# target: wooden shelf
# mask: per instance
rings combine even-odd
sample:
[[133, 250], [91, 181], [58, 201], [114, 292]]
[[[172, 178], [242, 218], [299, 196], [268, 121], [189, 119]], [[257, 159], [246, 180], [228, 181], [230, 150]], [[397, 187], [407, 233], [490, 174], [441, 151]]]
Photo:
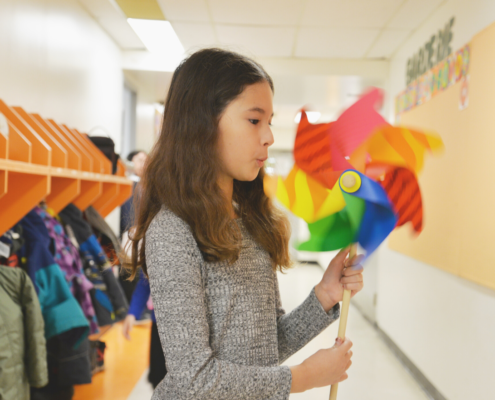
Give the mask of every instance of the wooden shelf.
[[109, 175], [97, 173], [90, 173], [83, 171], [64, 168], [59, 168], [49, 167], [18, 161], [3, 159], [0, 158], [0, 170], [38, 175], [48, 175], [56, 177], [60, 177], [69, 178], [92, 181], [104, 182], [128, 185], [132, 186], [133, 182], [125, 177], [114, 175]]
[[0, 112], [6, 117], [9, 128], [8, 138], [0, 134], [0, 235], [8, 230], [43, 199], [57, 213], [71, 202], [83, 211], [92, 204], [104, 217], [128, 199], [132, 193], [133, 182], [125, 177], [125, 169], [123, 163], [119, 161], [118, 169], [116, 175], [111, 174], [111, 163], [101, 151], [91, 142], [87, 136], [79, 131], [43, 118], [38, 114], [29, 114], [20, 107], [10, 107], [0, 99]]

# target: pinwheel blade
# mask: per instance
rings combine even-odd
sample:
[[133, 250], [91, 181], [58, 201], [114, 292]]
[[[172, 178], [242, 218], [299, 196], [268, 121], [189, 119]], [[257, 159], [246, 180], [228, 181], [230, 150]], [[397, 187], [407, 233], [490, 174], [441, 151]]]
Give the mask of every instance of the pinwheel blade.
[[[359, 175], [361, 182], [359, 188], [351, 193], [346, 193], [347, 196], [358, 198], [365, 202], [364, 213], [361, 220], [357, 236], [357, 241], [366, 252], [368, 256], [378, 247], [395, 228], [397, 221], [397, 216], [393, 207], [385, 191], [381, 185], [362, 174], [356, 171], [346, 171], [343, 175], [349, 172]], [[342, 190], [346, 189], [339, 180]]]
[[[308, 225], [311, 237], [307, 242], [302, 243], [297, 246], [297, 250], [314, 251], [329, 251], [344, 247], [357, 241], [369, 255], [380, 245], [396, 226], [397, 218], [394, 208], [382, 186], [359, 172], [348, 170], [342, 176], [349, 172], [358, 175], [360, 179], [359, 188], [351, 192], [341, 184], [341, 179], [335, 186], [339, 185], [345, 204], [345, 208], [338, 212]], [[333, 187], [332, 193], [337, 193], [337, 188]]]
[[413, 228], [417, 233], [421, 232], [423, 225], [423, 218], [422, 197], [418, 182], [414, 173], [407, 169], [403, 168], [395, 168], [386, 174], [383, 181], [380, 183], [393, 205], [398, 216], [397, 227], [401, 226], [408, 222], [412, 223]]
[[384, 118], [376, 111], [376, 107], [383, 101], [383, 93], [380, 89], [374, 88], [363, 96], [341, 114], [339, 118], [330, 126], [330, 138], [332, 147], [337, 148], [340, 153], [345, 156], [349, 156], [377, 129], [388, 124]]
[[301, 113], [301, 119], [298, 126], [294, 147], [294, 158], [298, 167], [318, 181], [319, 183], [327, 188], [332, 188], [340, 175], [342, 169], [339, 163], [345, 163], [344, 169], [351, 167], [342, 155], [332, 154], [332, 147], [330, 142], [329, 129], [332, 123], [320, 124], [311, 124], [308, 120], [304, 109]]
[[352, 231], [349, 221], [349, 215], [343, 210], [341, 211], [319, 220], [313, 223], [309, 223], [308, 227], [311, 235], [309, 240], [305, 242], [295, 245], [296, 249], [300, 251], [307, 251], [316, 252], [337, 250], [345, 247], [354, 242], [355, 236], [355, 232]]
[[401, 127], [395, 127], [388, 125], [378, 130], [369, 140], [368, 145], [368, 152], [371, 158], [369, 168], [377, 165], [390, 166], [395, 166], [409, 168], [417, 174], [422, 170], [424, 163], [424, 157], [426, 152], [438, 152], [443, 150], [443, 143], [439, 137], [433, 134], [428, 134]]

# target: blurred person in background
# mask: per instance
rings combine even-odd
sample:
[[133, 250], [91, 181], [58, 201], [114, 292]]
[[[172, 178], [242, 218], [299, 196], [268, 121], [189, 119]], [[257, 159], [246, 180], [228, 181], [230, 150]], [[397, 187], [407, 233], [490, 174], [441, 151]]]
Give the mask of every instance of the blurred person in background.
[[147, 153], [141, 150], [135, 150], [130, 153], [127, 157], [128, 161], [133, 163], [133, 176], [130, 178], [135, 181], [133, 188], [133, 194], [121, 207], [120, 230], [120, 236], [122, 236], [132, 225], [134, 221], [133, 199], [137, 184], [140, 180], [143, 174], [144, 169], [147, 158]]
[[[128, 242], [128, 231], [134, 223], [134, 199], [139, 188], [139, 182], [143, 174], [147, 158], [147, 153], [141, 150], [134, 150], [127, 155], [127, 160], [133, 164], [133, 173], [130, 178], [130, 179], [134, 181], [132, 196], [121, 206], [120, 227], [120, 237], [123, 246]], [[127, 301], [131, 303], [132, 296], [138, 280], [130, 281], [126, 278], [130, 277], [127, 272], [121, 269], [119, 276], [120, 283], [124, 291]], [[135, 317], [139, 320], [140, 316]]]
[[[130, 302], [130, 306], [128, 314], [123, 323], [122, 332], [124, 336], [127, 340], [131, 340], [130, 334], [135, 323], [146, 309], [152, 309], [150, 297], [150, 288], [148, 280], [141, 271], [139, 278]], [[160, 342], [154, 311], [151, 311], [151, 317], [152, 325], [151, 332], [149, 368], [148, 380], [152, 385], [154, 389], [166, 375], [166, 371], [165, 360]]]

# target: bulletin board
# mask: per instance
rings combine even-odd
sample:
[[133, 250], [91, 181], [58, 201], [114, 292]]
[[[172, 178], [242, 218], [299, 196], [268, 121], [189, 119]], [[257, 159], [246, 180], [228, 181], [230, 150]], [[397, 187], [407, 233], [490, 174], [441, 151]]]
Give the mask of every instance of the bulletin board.
[[408, 111], [401, 115], [399, 125], [424, 130], [433, 130], [440, 134], [445, 144], [445, 153], [438, 157], [429, 157], [419, 178], [423, 196], [424, 229], [417, 239], [411, 232], [411, 228], [407, 225], [398, 229], [389, 237], [389, 248], [441, 269], [495, 290], [495, 50], [495, 23], [475, 36], [470, 44], [471, 57], [469, 69], [468, 90], [469, 102], [467, 108], [461, 110], [459, 106], [463, 82], [458, 82], [421, 105]]

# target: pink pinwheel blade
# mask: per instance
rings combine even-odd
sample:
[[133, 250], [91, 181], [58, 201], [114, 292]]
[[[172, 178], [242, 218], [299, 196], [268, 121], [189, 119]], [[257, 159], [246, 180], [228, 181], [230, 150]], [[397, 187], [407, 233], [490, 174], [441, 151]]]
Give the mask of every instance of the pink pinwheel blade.
[[373, 132], [376, 129], [384, 125], [388, 125], [384, 118], [375, 110], [375, 106], [383, 101], [383, 92], [379, 89], [375, 88], [360, 98], [359, 100], [346, 110], [341, 115], [330, 127], [330, 135], [332, 146], [336, 146], [342, 156], [350, 156], [354, 150], [360, 146]]

